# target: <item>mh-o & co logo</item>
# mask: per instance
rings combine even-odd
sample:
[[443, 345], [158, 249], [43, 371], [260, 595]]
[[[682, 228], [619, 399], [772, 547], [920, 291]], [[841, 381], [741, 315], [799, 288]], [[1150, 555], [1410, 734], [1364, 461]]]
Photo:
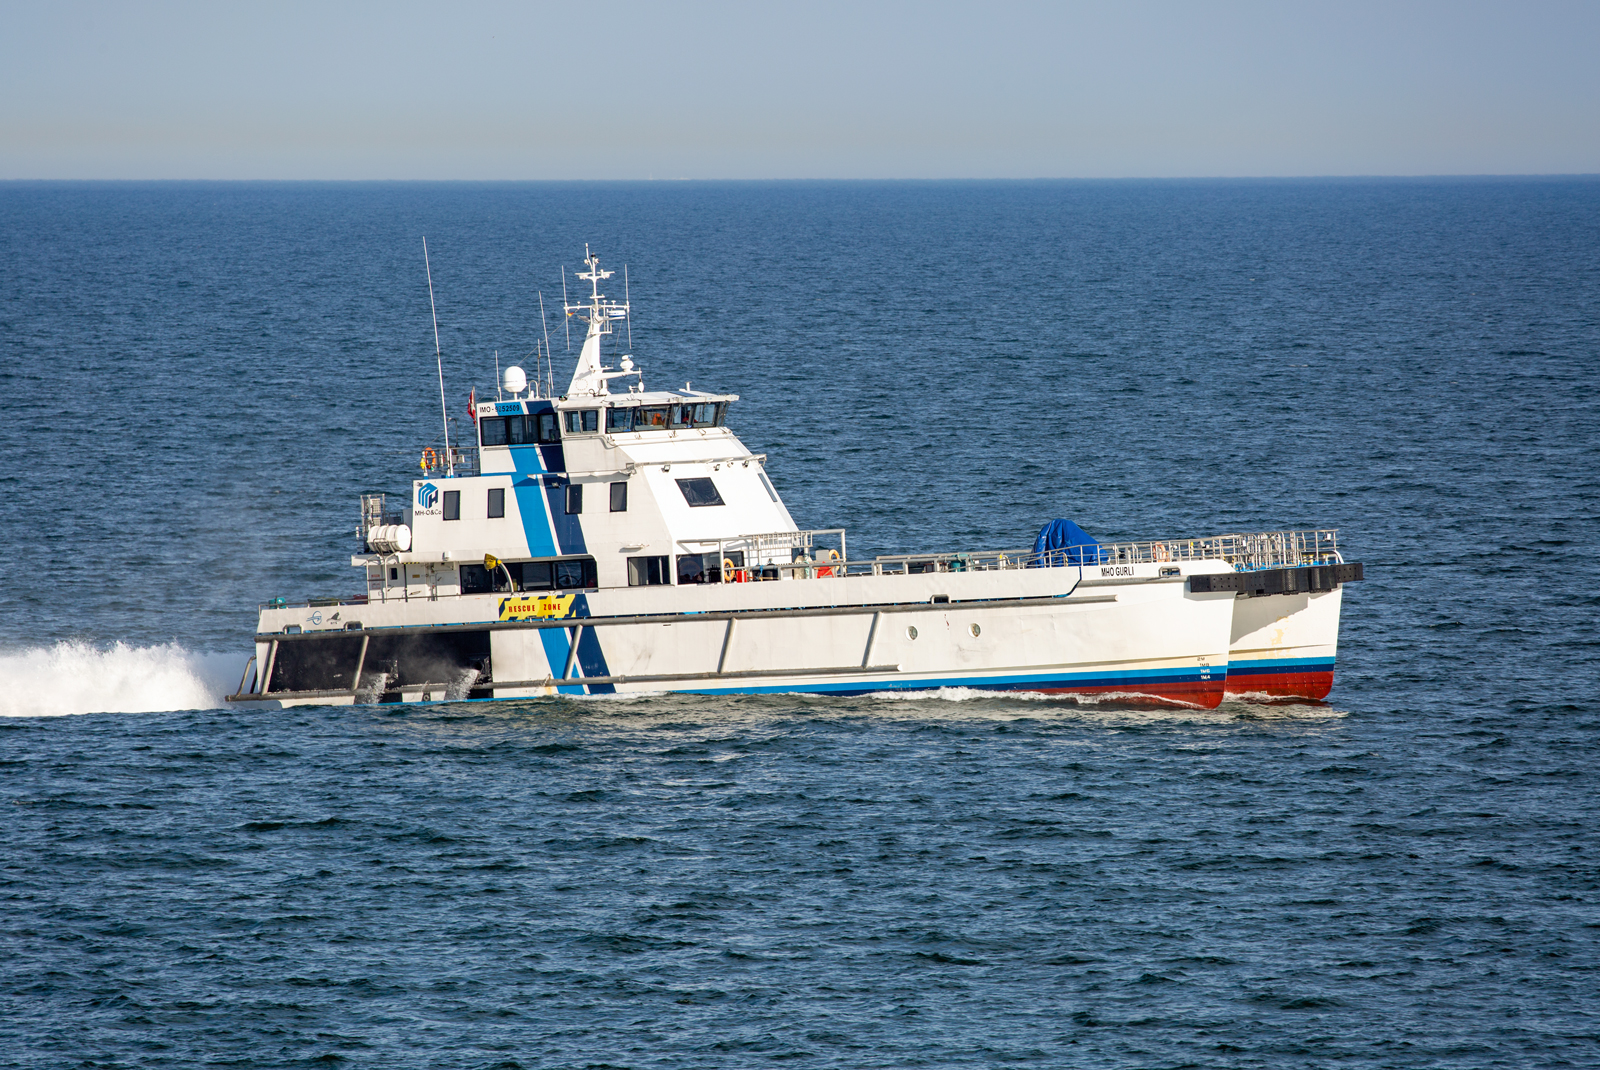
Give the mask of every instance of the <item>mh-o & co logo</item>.
[[417, 493], [417, 504], [424, 509], [430, 509], [437, 503], [439, 493], [436, 486], [429, 482], [419, 486]]

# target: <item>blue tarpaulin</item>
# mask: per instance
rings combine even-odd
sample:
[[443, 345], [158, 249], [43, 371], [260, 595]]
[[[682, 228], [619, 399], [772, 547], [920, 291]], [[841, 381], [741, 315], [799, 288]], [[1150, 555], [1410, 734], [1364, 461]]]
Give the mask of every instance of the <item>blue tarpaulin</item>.
[[1050, 566], [1094, 564], [1098, 562], [1098, 543], [1073, 522], [1065, 519], [1056, 519], [1045, 525], [1040, 531], [1035, 542], [1034, 553], [1041, 556], [1038, 563], [1043, 566]]

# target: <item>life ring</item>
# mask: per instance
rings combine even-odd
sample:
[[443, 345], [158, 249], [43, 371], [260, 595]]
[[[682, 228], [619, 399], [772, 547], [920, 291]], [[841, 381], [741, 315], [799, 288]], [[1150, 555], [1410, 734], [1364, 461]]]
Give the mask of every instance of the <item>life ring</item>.
[[430, 447], [423, 450], [419, 464], [425, 472], [437, 467], [438, 463], [438, 456], [434, 449]]
[[746, 576], [744, 570], [737, 568], [731, 558], [723, 558], [722, 563], [722, 570], [725, 582], [746, 582]]
[[837, 551], [830, 549], [826, 551], [825, 560], [831, 563], [827, 565], [819, 566], [816, 570], [816, 574], [819, 578], [824, 577], [831, 577], [835, 575], [835, 568], [830, 565], [834, 562], [838, 562], [840, 558]]
[[1168, 561], [1172, 558], [1166, 544], [1157, 542], [1153, 544], [1152, 549], [1154, 560], [1160, 562]]

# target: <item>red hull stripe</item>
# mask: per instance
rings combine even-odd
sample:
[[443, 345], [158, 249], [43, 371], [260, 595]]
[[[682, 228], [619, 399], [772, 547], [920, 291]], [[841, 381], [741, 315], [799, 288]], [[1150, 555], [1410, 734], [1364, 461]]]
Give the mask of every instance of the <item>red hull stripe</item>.
[[1331, 669], [1299, 672], [1255, 672], [1236, 674], [1230, 670], [1225, 685], [1227, 695], [1252, 694], [1261, 694], [1279, 697], [1296, 697], [1317, 700], [1324, 699], [1332, 689], [1334, 674]]

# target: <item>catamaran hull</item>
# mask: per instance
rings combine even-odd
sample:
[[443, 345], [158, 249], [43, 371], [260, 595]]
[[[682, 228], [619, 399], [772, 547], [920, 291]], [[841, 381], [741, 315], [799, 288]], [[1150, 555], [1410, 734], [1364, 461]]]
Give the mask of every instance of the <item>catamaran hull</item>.
[[[1231, 592], [1191, 593], [1181, 577], [1087, 581], [1073, 568], [919, 577], [849, 577], [803, 582], [727, 585], [690, 592], [703, 607], [690, 612], [653, 612], [652, 592], [590, 593], [572, 608], [582, 615], [552, 620], [500, 621], [503, 595], [363, 606], [356, 631], [288, 634], [264, 611], [257, 652], [263, 678], [235, 699], [279, 705], [529, 698], [536, 696], [660, 692], [711, 694], [805, 693], [843, 695], [950, 688], [1076, 696], [1092, 700], [1214, 708], [1223, 700], [1235, 599]], [[797, 594], [826, 604], [793, 606]]]
[[1332, 691], [1343, 588], [1326, 591], [1237, 598], [1233, 613], [1226, 690], [1227, 695], [1323, 700]]

